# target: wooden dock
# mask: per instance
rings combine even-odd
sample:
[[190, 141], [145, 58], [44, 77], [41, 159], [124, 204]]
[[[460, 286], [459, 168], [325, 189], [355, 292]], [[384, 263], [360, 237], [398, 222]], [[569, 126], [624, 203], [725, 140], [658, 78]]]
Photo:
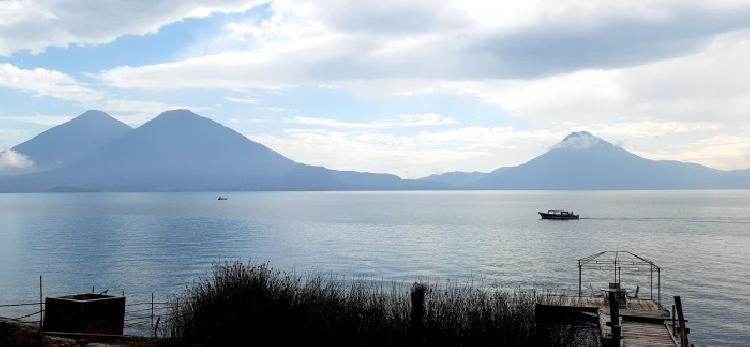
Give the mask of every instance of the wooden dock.
[[[669, 312], [650, 299], [637, 299], [629, 298], [624, 308], [618, 310], [622, 339], [614, 345], [625, 346], [682, 346], [679, 333], [675, 336], [672, 330], [672, 318]], [[608, 339], [612, 339], [611, 318], [611, 310], [607, 301], [604, 297], [586, 297], [555, 295], [547, 295], [541, 304], [537, 304], [536, 311], [539, 318], [548, 317], [575, 317], [579, 320], [582, 315], [587, 315], [598, 322], [601, 335], [605, 345]]]

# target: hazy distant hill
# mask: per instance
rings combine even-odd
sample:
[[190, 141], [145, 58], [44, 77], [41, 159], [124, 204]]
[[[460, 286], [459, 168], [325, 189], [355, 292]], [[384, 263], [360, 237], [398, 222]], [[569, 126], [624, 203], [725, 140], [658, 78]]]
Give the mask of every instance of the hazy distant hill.
[[[722, 171], [709, 168], [698, 164], [675, 161], [659, 161], [642, 158], [597, 137], [587, 132], [573, 132], [561, 142], [544, 154], [516, 167], [502, 168], [490, 173], [473, 175], [477, 180], [467, 184], [464, 176], [458, 173], [450, 173], [437, 176], [429, 176], [422, 179], [447, 183], [459, 188], [484, 189], [668, 189], [695, 189], [750, 188], [750, 170], [738, 171]], [[459, 180], [450, 180], [457, 176]]]
[[67, 123], [52, 128], [41, 133], [32, 139], [11, 148], [16, 152], [24, 155], [33, 161], [35, 171], [39, 171], [62, 167], [92, 154], [103, 146], [119, 138], [132, 129], [123, 123], [103, 112], [94, 110], [90, 110], [76, 117]]
[[488, 173], [478, 172], [447, 172], [449, 173], [435, 174], [421, 178], [421, 180], [449, 185], [457, 187], [467, 187], [472, 186], [485, 177], [489, 175]]
[[10, 177], [0, 180], [0, 191], [89, 191], [93, 190], [116, 191], [191, 191], [214, 190], [294, 190], [395, 189], [429, 187], [434, 186], [423, 182], [403, 180], [393, 175], [335, 171], [295, 162], [258, 143], [251, 141], [242, 135], [209, 119], [185, 110], [174, 110], [165, 112], [84, 158], [60, 169], [43, 173]]

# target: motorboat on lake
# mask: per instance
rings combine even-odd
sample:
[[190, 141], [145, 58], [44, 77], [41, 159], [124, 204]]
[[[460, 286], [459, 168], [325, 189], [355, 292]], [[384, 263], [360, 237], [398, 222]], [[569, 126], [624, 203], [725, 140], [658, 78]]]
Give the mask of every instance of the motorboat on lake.
[[538, 212], [542, 219], [566, 220], [579, 219], [579, 215], [575, 214], [571, 211], [559, 210], [549, 210], [546, 212]]
[[228, 199], [227, 197], [223, 197], [219, 196], [217, 200], [222, 201], [228, 200]]

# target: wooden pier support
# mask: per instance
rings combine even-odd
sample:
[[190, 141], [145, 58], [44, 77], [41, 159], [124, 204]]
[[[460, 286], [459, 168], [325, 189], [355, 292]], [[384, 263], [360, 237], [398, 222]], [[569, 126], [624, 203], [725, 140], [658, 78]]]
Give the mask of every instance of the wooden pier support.
[[610, 335], [604, 337], [604, 346], [621, 346], [622, 334], [622, 323], [620, 315], [619, 306], [619, 299], [617, 293], [613, 291], [608, 292], [609, 311], [610, 321], [605, 324], [609, 327]]
[[680, 345], [684, 347], [690, 346], [688, 339], [688, 333], [689, 331], [686, 326], [686, 322], [684, 318], [684, 315], [682, 307], [681, 298], [680, 296], [675, 296], [674, 299], [677, 313], [677, 317], [679, 324], [680, 341]]

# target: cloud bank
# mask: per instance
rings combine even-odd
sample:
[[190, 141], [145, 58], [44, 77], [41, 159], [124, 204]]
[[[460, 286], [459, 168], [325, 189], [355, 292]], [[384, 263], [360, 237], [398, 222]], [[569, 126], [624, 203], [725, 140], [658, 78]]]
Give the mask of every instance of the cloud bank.
[[189, 18], [203, 18], [215, 13], [243, 12], [257, 5], [262, 1], [241, 0], [206, 1], [196, 0], [189, 1], [173, 0], [133, 1], [97, 1], [75, 0], [58, 1], [48, 0], [37, 1], [15, 0], [0, 1], [0, 55], [7, 56], [19, 51], [29, 50], [34, 53], [40, 53], [49, 47], [65, 47], [71, 44], [86, 45], [105, 44], [125, 35], [136, 35], [155, 34], [162, 26]]
[[6, 149], [0, 152], [0, 174], [15, 173], [21, 172], [25, 170], [30, 169], [33, 165], [33, 161], [25, 156], [10, 149]]
[[701, 51], [716, 35], [745, 28], [750, 24], [750, 5], [741, 1], [658, 1], [610, 3], [577, 1], [573, 2], [535, 1], [519, 3], [476, 1], [450, 1], [446, 2], [416, 1], [405, 4], [397, 1], [365, 2], [315, 2], [273, 1], [271, 5], [273, 15], [259, 22], [231, 23], [226, 26], [227, 35], [234, 36], [240, 43], [235, 50], [168, 63], [134, 67], [119, 67], [102, 72], [99, 76], [104, 83], [125, 88], [164, 89], [192, 87], [237, 88], [273, 88], [310, 83], [383, 79], [458, 80], [512, 79], [532, 79], [580, 70], [628, 67]]

